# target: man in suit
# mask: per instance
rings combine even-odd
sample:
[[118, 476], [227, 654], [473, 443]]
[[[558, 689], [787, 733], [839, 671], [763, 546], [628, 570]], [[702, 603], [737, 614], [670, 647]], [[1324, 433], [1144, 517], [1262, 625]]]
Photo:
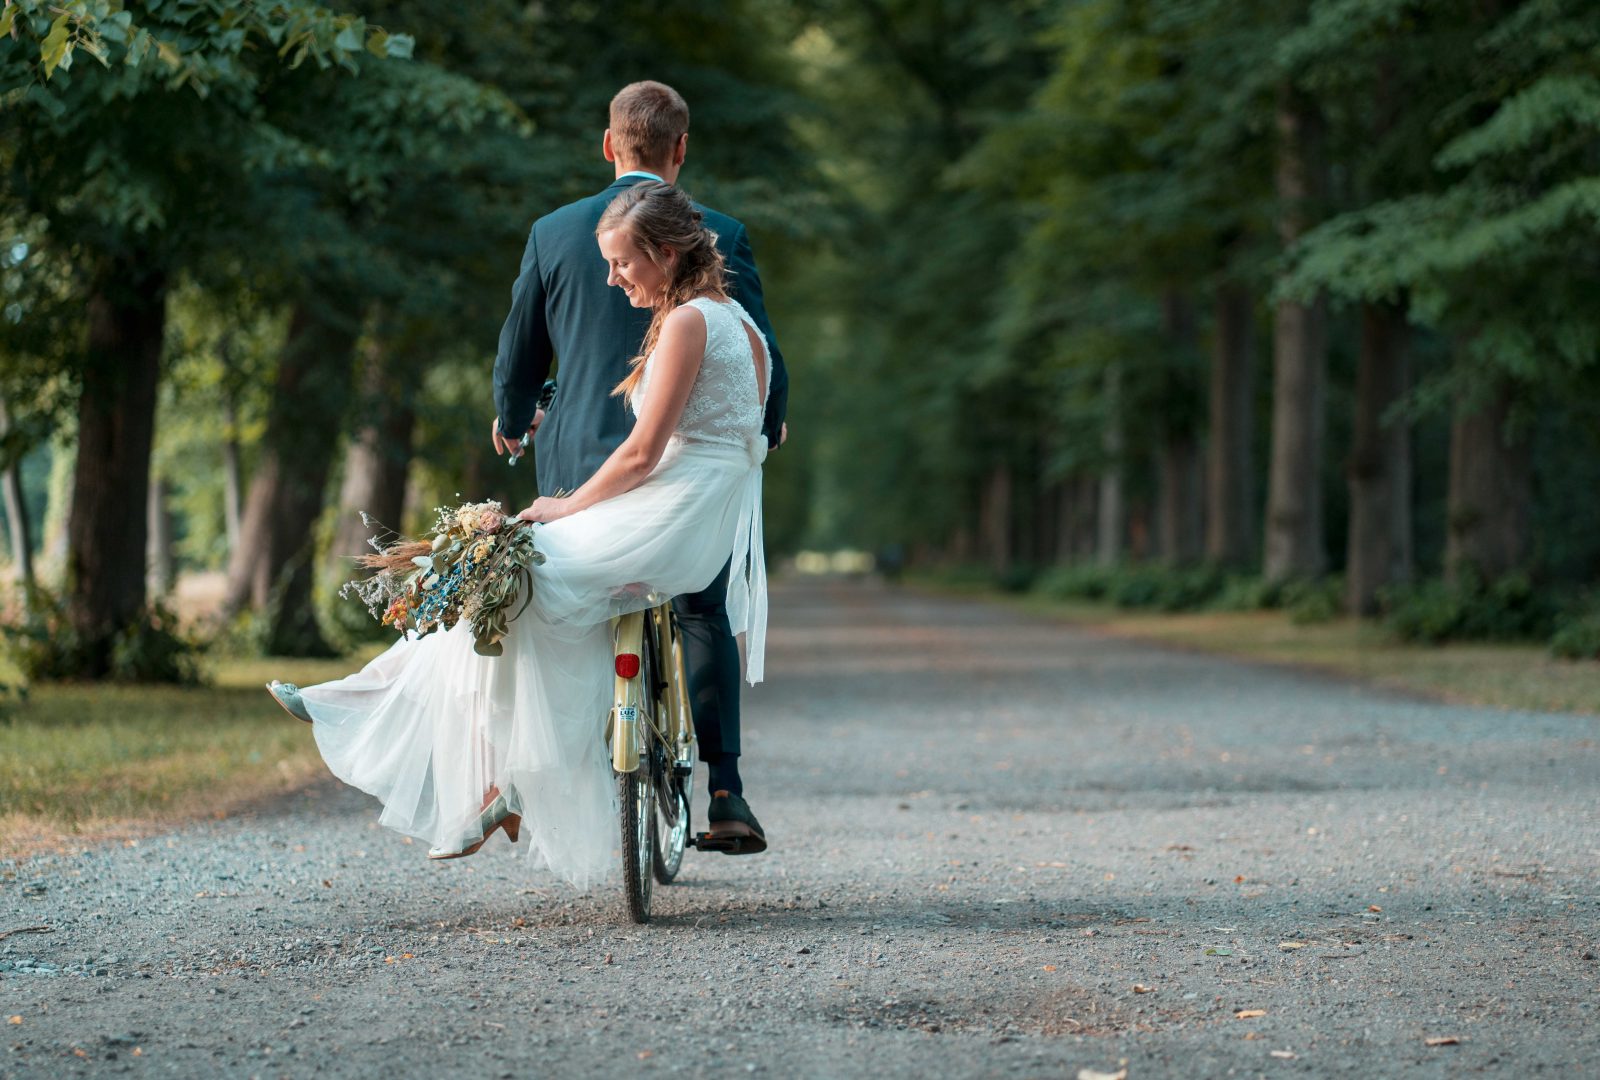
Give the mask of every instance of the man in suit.
[[[594, 231], [606, 206], [626, 188], [645, 179], [674, 184], [686, 156], [689, 114], [681, 95], [663, 84], [646, 81], [625, 86], [613, 99], [601, 150], [615, 169], [615, 182], [600, 193], [560, 208], [534, 222], [513, 291], [512, 307], [501, 333], [494, 374], [497, 415], [493, 432], [496, 453], [515, 453], [522, 431], [533, 431], [538, 488], [544, 494], [577, 490], [626, 438], [633, 419], [613, 389], [628, 373], [628, 361], [637, 354], [651, 318], [650, 310], [633, 308], [621, 290], [607, 286], [608, 266], [597, 245]], [[738, 768], [740, 717], [739, 656], [726, 613], [727, 566], [705, 591], [673, 600], [684, 642], [692, 711], [700, 753], [710, 772], [709, 842], [706, 846], [737, 855], [766, 849], [764, 833], [744, 799]], [[763, 429], [773, 450], [783, 441], [788, 378], [763, 302], [762, 289], [744, 225], [733, 218], [698, 204], [729, 269], [731, 296], [747, 310], [768, 342], [771, 358], [770, 388]], [[555, 359], [559, 359], [559, 388], [547, 414], [537, 409], [539, 393]]]

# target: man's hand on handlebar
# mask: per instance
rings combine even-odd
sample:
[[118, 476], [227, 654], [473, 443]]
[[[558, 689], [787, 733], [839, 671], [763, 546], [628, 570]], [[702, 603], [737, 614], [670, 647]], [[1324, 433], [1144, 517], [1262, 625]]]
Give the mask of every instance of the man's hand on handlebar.
[[[507, 437], [500, 432], [497, 416], [492, 423], [492, 439], [495, 451], [498, 456], [503, 456], [509, 453], [515, 457], [522, 453], [523, 448], [519, 440], [515, 440]], [[545, 410], [541, 408], [536, 410], [533, 420], [527, 430], [526, 437], [531, 439], [545, 418]]]

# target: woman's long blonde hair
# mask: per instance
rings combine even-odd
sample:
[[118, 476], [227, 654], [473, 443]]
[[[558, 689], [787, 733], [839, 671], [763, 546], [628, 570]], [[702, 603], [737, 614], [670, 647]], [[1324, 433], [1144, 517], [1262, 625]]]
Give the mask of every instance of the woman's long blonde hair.
[[[596, 234], [618, 229], [629, 235], [642, 253], [667, 275], [666, 285], [653, 304], [653, 317], [639, 353], [630, 362], [630, 373], [612, 390], [629, 403], [643, 374], [644, 363], [656, 343], [668, 314], [689, 300], [706, 294], [718, 299], [726, 297], [726, 271], [724, 258], [715, 245], [717, 235], [702, 225], [703, 216], [681, 190], [662, 182], [645, 180], [625, 190], [605, 210], [596, 228]], [[668, 249], [677, 254], [675, 266], [667, 262]]]

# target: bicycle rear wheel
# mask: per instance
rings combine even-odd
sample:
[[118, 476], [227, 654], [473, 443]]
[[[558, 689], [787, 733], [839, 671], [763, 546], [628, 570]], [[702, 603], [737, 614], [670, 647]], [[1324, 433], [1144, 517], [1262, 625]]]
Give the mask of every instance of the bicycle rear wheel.
[[656, 837], [656, 812], [653, 771], [647, 757], [633, 773], [618, 774], [624, 891], [628, 913], [635, 923], [647, 923], [650, 919], [653, 863], [655, 859]]

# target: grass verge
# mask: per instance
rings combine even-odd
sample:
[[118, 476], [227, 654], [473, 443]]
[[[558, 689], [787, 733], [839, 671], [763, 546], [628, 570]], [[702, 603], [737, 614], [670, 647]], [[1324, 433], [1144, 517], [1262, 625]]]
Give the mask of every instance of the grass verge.
[[322, 767], [308, 727], [290, 718], [273, 704], [262, 687], [273, 676], [308, 684], [348, 674], [359, 659], [327, 661], [277, 660], [229, 660], [210, 666], [211, 685], [199, 688], [78, 684], [35, 686], [27, 702], [0, 722], [0, 858], [22, 858], [41, 851], [70, 850], [98, 841], [139, 836], [195, 818], [224, 816], [250, 802], [295, 789], [322, 773]]
[[1349, 618], [1314, 624], [1294, 624], [1284, 611], [1165, 613], [1131, 612], [1109, 605], [1009, 594], [988, 588], [932, 586], [937, 589], [996, 600], [1028, 612], [1090, 626], [1109, 633], [1240, 658], [1320, 670], [1450, 702], [1510, 709], [1600, 714], [1600, 661], [1573, 661], [1554, 658], [1545, 646], [1534, 644], [1476, 644], [1418, 645], [1399, 642], [1380, 625]]

